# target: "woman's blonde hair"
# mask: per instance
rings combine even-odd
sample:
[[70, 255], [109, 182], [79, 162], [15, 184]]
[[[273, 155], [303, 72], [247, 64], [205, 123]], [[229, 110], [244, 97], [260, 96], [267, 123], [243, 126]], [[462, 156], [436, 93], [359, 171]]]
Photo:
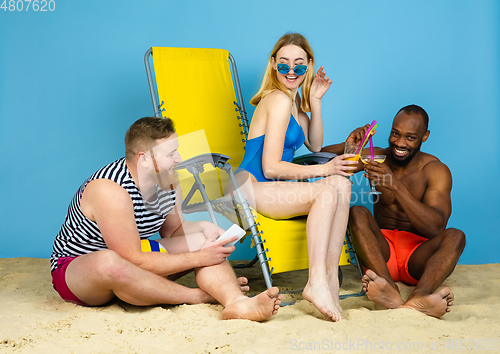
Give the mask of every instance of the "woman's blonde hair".
[[302, 84], [301, 93], [302, 93], [301, 108], [303, 112], [310, 112], [310, 103], [309, 96], [310, 90], [314, 77], [314, 55], [311, 47], [307, 40], [300, 34], [296, 33], [287, 33], [278, 40], [271, 53], [261, 86], [259, 90], [250, 101], [252, 105], [256, 106], [260, 101], [264, 97], [268, 94], [277, 89], [282, 91], [288, 95], [293, 102], [296, 97], [292, 97], [292, 92], [279, 82], [276, 72], [273, 67], [271, 58], [274, 58], [275, 64], [277, 61], [276, 56], [278, 51], [284, 46], [293, 44], [303, 49], [307, 55], [307, 64], [311, 63], [304, 80]]

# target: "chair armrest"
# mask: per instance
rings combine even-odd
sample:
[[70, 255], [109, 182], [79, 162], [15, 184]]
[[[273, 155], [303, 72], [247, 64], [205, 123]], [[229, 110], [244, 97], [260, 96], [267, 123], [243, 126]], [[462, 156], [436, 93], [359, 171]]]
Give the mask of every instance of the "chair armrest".
[[310, 165], [323, 164], [331, 160], [332, 159], [337, 156], [337, 154], [328, 152], [319, 152], [315, 153], [312, 153], [300, 156], [294, 158], [292, 162], [296, 164], [305, 165]]
[[225, 155], [213, 153], [208, 153], [193, 157], [180, 163], [176, 166], [176, 170], [187, 169], [190, 173], [195, 174], [199, 174], [204, 172], [204, 164], [211, 164], [215, 168], [223, 168], [226, 164], [230, 157]]

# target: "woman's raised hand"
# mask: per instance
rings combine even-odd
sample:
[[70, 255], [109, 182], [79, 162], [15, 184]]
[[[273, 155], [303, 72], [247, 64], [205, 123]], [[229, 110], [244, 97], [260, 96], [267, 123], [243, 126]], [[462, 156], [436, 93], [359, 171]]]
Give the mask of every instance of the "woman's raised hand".
[[330, 87], [332, 83], [332, 81], [326, 74], [324, 70], [324, 66], [321, 66], [317, 72], [314, 78], [310, 91], [310, 99], [316, 99], [320, 100]]

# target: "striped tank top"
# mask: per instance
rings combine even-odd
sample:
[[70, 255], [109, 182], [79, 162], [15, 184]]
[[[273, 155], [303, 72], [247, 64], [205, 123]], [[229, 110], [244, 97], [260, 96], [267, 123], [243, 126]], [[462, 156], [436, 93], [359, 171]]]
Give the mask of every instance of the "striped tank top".
[[150, 202], [145, 199], [137, 187], [126, 165], [126, 159], [122, 158], [98, 170], [82, 184], [71, 201], [65, 220], [55, 240], [51, 257], [51, 271], [55, 270], [59, 257], [74, 257], [93, 252], [108, 249], [96, 222], [85, 217], [80, 207], [81, 198], [86, 185], [91, 181], [98, 179], [110, 179], [125, 189], [129, 194], [133, 203], [136, 223], [141, 239], [146, 239], [154, 235], [160, 228], [164, 222], [167, 215], [174, 207], [176, 199], [176, 195], [174, 190], [165, 191], [156, 186], [156, 199]]

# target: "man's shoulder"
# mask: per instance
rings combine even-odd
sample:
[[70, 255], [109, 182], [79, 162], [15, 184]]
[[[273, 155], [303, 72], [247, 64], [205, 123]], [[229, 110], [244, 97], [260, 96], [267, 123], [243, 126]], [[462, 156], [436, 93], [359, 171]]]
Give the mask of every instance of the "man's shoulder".
[[90, 181], [86, 186], [85, 190], [91, 199], [99, 199], [104, 200], [110, 198], [109, 202], [120, 202], [125, 198], [130, 200], [130, 196], [126, 189], [121, 186], [117, 183], [109, 179], [104, 178], [100, 178]]
[[449, 171], [449, 170], [448, 166], [444, 163], [437, 157], [431, 154], [423, 152], [420, 153], [422, 154], [421, 161], [422, 167], [426, 170], [438, 171], [440, 170], [444, 171], [445, 170]]
[[421, 169], [428, 183], [435, 182], [439, 184], [444, 183], [451, 184], [452, 177], [451, 172], [447, 165], [441, 161], [435, 156], [427, 153], [423, 153], [424, 155], [422, 161], [421, 160], [422, 165]]
[[84, 215], [89, 219], [96, 222], [98, 216], [108, 214], [112, 211], [120, 210], [123, 211], [129, 209], [133, 205], [131, 197], [125, 189], [112, 180], [106, 179], [96, 179], [89, 182], [83, 191], [80, 203], [80, 207]]

